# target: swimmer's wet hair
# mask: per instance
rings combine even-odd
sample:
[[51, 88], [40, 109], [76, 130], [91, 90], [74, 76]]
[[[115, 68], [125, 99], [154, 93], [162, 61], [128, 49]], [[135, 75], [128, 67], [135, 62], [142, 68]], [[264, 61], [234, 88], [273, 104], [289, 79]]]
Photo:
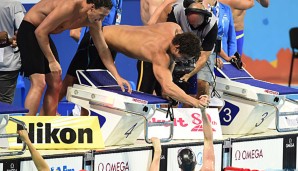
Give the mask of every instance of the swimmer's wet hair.
[[111, 0], [86, 0], [87, 2], [87, 4], [94, 4], [96, 10], [97, 9], [101, 7], [104, 7], [108, 9], [110, 9], [114, 6], [113, 5]]
[[178, 34], [174, 37], [172, 41], [173, 45], [179, 45], [178, 49], [180, 54], [188, 56], [189, 58], [198, 57], [200, 56], [201, 52], [201, 42], [198, 36], [191, 32], [187, 32], [179, 34]]

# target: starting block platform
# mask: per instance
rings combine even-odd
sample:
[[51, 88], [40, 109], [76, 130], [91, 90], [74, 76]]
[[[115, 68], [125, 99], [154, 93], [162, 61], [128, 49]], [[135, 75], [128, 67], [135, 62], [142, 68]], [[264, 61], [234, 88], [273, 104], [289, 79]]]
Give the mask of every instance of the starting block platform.
[[[26, 113], [29, 111], [28, 110], [23, 108], [0, 102], [0, 148], [6, 148], [8, 147], [8, 143], [7, 138], [19, 137], [17, 136], [20, 136], [16, 133], [11, 133], [7, 134], [5, 130], [5, 128], [7, 125], [9, 121], [13, 122], [19, 125], [24, 129], [26, 129], [26, 127], [25, 123], [20, 120], [14, 118], [9, 115], [13, 115], [12, 114]], [[6, 150], [4, 151], [0, 151], [0, 157], [3, 156], [9, 156], [20, 155], [26, 152], [26, 145], [23, 141], [22, 144], [22, 149], [19, 151], [10, 151]]]
[[155, 122], [153, 123], [149, 122], [150, 118], [156, 113], [163, 112], [165, 119], [167, 114], [172, 118], [172, 112], [157, 108], [161, 104], [168, 104], [167, 100], [160, 97], [149, 94], [133, 91], [131, 94], [127, 92], [122, 92], [116, 81], [108, 71], [104, 70], [79, 70], [77, 73], [80, 85], [76, 84], [72, 87], [69, 87], [67, 93], [67, 100], [76, 104], [90, 111], [92, 116], [98, 116], [104, 141], [105, 146], [133, 144], [137, 139], [143, 130], [144, 132], [145, 139], [147, 143], [151, 143], [148, 135], [149, 127], [167, 126], [169, 133], [165, 138], [161, 138], [161, 142], [167, 142], [171, 140], [173, 136], [173, 118], [169, 121]]
[[277, 131], [291, 131], [298, 130], [298, 123], [296, 120], [298, 117], [298, 104], [297, 102], [287, 98], [286, 95], [294, 94], [298, 94], [298, 89], [288, 87], [259, 80], [256, 79], [251, 75], [244, 68], [239, 70], [229, 63], [224, 63], [223, 69], [215, 68], [216, 82], [216, 89], [219, 93], [221, 97], [220, 98], [225, 102], [220, 112], [220, 118], [223, 134], [250, 134], [262, 132], [268, 129], [271, 123], [275, 120], [275, 127]]

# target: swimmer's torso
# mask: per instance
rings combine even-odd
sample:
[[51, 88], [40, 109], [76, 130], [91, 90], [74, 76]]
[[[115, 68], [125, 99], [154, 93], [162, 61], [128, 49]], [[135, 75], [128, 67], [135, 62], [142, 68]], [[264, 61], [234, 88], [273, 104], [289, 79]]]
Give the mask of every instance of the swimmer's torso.
[[161, 23], [149, 26], [105, 26], [103, 29], [104, 36], [107, 43], [110, 48], [122, 53], [130, 57], [136, 58], [140, 60], [152, 62], [152, 53], [160, 51], [166, 52], [173, 38], [177, 32], [181, 34], [181, 30], [180, 26], [174, 23]]
[[84, 4], [85, 3], [80, 0], [75, 1], [73, 0], [41, 0], [29, 10], [27, 14], [25, 15], [24, 20], [25, 20], [31, 23], [35, 26], [38, 27], [43, 21], [47, 20], [51, 20], [51, 17], [57, 13], [66, 8], [70, 9], [72, 13], [68, 16], [70, 17], [61, 16], [63, 17], [59, 20], [53, 22], [57, 22], [57, 26], [53, 31], [52, 29], [51, 33], [59, 33], [65, 30], [70, 29], [78, 28], [87, 25], [87, 13], [86, 15], [87, 9], [82, 9], [82, 4]]
[[244, 28], [244, 19], [246, 11], [244, 10], [232, 9], [234, 24], [235, 30], [238, 31], [243, 30]]

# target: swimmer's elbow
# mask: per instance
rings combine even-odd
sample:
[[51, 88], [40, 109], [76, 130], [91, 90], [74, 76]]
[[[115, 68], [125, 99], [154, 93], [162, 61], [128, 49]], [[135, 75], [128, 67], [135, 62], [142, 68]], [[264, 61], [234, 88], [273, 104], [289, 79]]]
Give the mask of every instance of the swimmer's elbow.
[[41, 30], [43, 29], [38, 29], [38, 27], [34, 32], [37, 39], [41, 37], [44, 37], [45, 35], [48, 36], [45, 31]]

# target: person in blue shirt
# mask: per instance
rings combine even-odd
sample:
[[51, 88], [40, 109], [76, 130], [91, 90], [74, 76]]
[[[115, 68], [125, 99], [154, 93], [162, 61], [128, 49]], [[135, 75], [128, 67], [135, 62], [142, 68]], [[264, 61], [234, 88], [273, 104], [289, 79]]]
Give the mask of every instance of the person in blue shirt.
[[[78, 41], [78, 46], [77, 51], [68, 68], [67, 73], [64, 79], [62, 84], [62, 88], [59, 95], [59, 100], [65, 97], [67, 91], [67, 87], [79, 82], [76, 75], [76, 70], [97, 69], [106, 69], [98, 54], [97, 50], [93, 43], [92, 39], [90, 35], [88, 26], [76, 29], [70, 30], [70, 35], [74, 40]], [[122, 5], [122, 0], [112, 0], [113, 7], [111, 9], [109, 15], [105, 17], [101, 26], [116, 25], [120, 24], [121, 19]], [[84, 110], [81, 110], [81, 115], [89, 115], [88, 111]], [[112, 56], [114, 61], [116, 56], [116, 51], [111, 51]]]
[[236, 36], [233, 18], [231, 10], [229, 6], [217, 1], [218, 0], [204, 0], [203, 2], [205, 7], [209, 10], [217, 17], [218, 33], [218, 37], [220, 37], [221, 41], [221, 49], [219, 53], [219, 56], [229, 62], [232, 58], [235, 58], [234, 54], [237, 52], [237, 45]]

